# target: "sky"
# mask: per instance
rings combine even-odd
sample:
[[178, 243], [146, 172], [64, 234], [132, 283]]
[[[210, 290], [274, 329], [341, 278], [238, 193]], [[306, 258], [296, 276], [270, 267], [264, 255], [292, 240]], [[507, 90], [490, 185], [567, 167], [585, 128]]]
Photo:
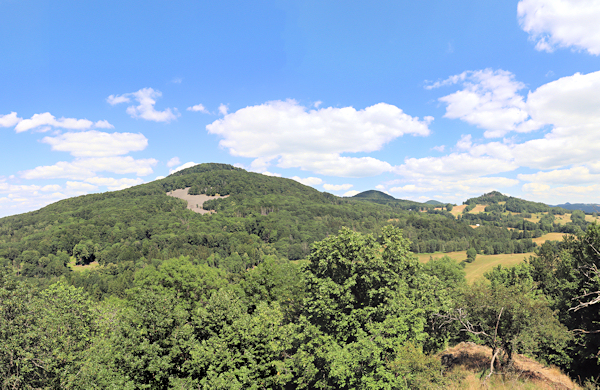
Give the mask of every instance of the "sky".
[[255, 172], [292, 179], [339, 196], [348, 196], [375, 188], [400, 199], [459, 203], [492, 190], [549, 204], [600, 202], [600, 0], [583, 0], [345, 1], [68, 1], [0, 0], [0, 217], [31, 211], [64, 198], [125, 188], [165, 177], [174, 171], [205, 162], [227, 163]]

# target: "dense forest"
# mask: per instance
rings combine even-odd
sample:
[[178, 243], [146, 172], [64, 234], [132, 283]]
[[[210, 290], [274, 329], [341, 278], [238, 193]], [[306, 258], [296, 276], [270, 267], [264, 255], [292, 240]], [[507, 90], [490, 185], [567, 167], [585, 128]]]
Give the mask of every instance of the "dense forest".
[[[600, 368], [600, 292], [600, 227], [574, 212], [570, 222], [559, 224], [553, 218], [566, 210], [492, 193], [466, 201], [465, 206], [486, 205], [485, 212], [452, 214], [452, 205], [428, 204], [399, 200], [374, 191], [350, 198], [340, 198], [287, 179], [270, 177], [222, 164], [201, 164], [156, 181], [116, 192], [88, 195], [57, 202], [37, 211], [0, 219], [0, 388], [89, 389], [247, 389], [349, 389], [442, 388], [462, 380], [436, 355], [445, 347], [465, 340], [490, 347], [496, 361], [491, 371], [510, 372], [516, 354], [525, 353], [543, 363], [557, 365], [579, 381], [592, 387]], [[536, 252], [514, 268], [497, 267], [474, 285], [467, 285], [463, 265], [447, 257], [421, 264], [412, 253], [466, 250], [484, 254]], [[204, 202], [203, 207], [216, 213], [202, 215], [189, 210], [184, 200], [168, 196], [166, 192], [188, 188], [190, 194], [229, 195]], [[562, 241], [536, 245], [531, 239], [549, 232], [574, 233]], [[527, 213], [545, 213], [534, 223]]]

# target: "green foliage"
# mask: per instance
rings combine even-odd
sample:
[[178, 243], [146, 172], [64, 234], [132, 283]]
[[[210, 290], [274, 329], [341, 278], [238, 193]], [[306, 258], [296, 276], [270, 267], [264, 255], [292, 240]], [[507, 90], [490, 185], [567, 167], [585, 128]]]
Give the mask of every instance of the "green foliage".
[[477, 251], [473, 248], [469, 248], [466, 252], [467, 257], [466, 261], [470, 263], [471, 263], [476, 260]]
[[464, 290], [453, 311], [447, 318], [457, 321], [463, 330], [475, 336], [485, 345], [490, 347], [494, 352], [500, 349], [504, 351], [506, 358], [504, 365], [511, 367], [514, 353], [529, 353], [550, 360], [555, 360], [555, 354], [565, 358], [565, 348], [571, 337], [565, 326], [558, 321], [545, 298], [536, 294], [524, 285], [519, 284], [507, 285], [495, 283], [491, 286], [482, 283], [478, 283]]

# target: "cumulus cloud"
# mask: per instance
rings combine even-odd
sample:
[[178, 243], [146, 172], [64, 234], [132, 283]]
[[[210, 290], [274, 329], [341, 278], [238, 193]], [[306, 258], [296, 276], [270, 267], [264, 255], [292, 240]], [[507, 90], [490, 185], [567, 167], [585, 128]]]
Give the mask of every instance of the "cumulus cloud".
[[522, 181], [557, 185], [570, 184], [584, 184], [600, 182], [600, 173], [592, 173], [589, 168], [585, 166], [577, 166], [566, 169], [560, 169], [548, 171], [542, 171], [532, 174], [522, 174], [518, 175], [518, 179]]
[[330, 191], [334, 191], [347, 190], [353, 187], [353, 185], [351, 184], [331, 185], [333, 184], [324, 184], [323, 187], [325, 190]]
[[558, 48], [564, 48], [571, 47], [577, 50], [584, 50], [591, 54], [600, 55], [600, 3], [596, 0], [521, 0], [517, 7], [517, 14], [521, 28], [528, 33], [531, 40], [536, 42], [536, 50], [551, 52]]
[[26, 179], [61, 179], [82, 180], [96, 176], [96, 173], [105, 171], [120, 174], [127, 174], [134, 173], [138, 176], [145, 176], [153, 172], [152, 167], [156, 165], [158, 161], [154, 159], [135, 159], [129, 156], [121, 156], [117, 157], [78, 158], [71, 162], [59, 162], [53, 165], [45, 166], [39, 166], [33, 169], [21, 172], [20, 176]]
[[97, 121], [94, 125], [94, 127], [98, 128], [107, 129], [111, 129], [115, 127], [107, 121], [105, 120], [100, 120], [102, 121]]
[[[48, 112], [45, 113], [35, 114], [29, 119], [20, 119], [16, 122], [15, 131], [19, 133], [29, 130], [42, 127], [51, 127], [75, 130], [86, 130], [93, 127], [104, 128], [112, 128], [113, 126], [105, 120], [99, 121], [95, 123], [86, 119], [64, 118], [57, 118]], [[8, 115], [14, 115], [12, 119], [16, 118], [16, 113], [12, 113]]]
[[530, 119], [524, 99], [518, 92], [525, 88], [524, 84], [515, 80], [514, 75], [507, 71], [486, 69], [477, 71], [467, 71], [430, 86], [431, 88], [461, 83], [462, 89], [456, 92], [438, 99], [447, 105], [444, 117], [452, 119], [459, 119], [486, 130], [484, 136], [489, 138], [494, 137], [501, 137], [511, 131], [528, 132], [538, 129], [542, 125]]
[[359, 191], [354, 190], [350, 190], [343, 194], [344, 197], [351, 197], [360, 193]]
[[172, 174], [182, 170], [185, 169], [198, 165], [198, 163], [192, 162], [188, 162], [184, 164], [183, 164], [176, 168], [169, 171], [169, 174]]
[[275, 177], [282, 177], [282, 175], [278, 173], [275, 173], [267, 171], [262, 171], [264, 172], [258, 172], [266, 176]]
[[253, 158], [252, 167], [256, 169], [265, 169], [276, 159], [278, 167], [285, 168], [297, 167], [321, 174], [349, 177], [360, 177], [377, 175], [392, 170], [391, 164], [370, 157], [351, 157], [341, 156], [342, 153], [361, 153], [380, 150], [385, 144], [405, 134], [425, 136], [430, 134], [428, 126], [433, 118], [427, 117], [423, 120], [407, 115], [400, 109], [392, 105], [380, 103], [359, 111], [351, 107], [335, 108], [307, 109], [293, 100], [268, 102], [257, 106], [250, 106], [229, 114], [207, 126], [208, 132], [223, 137], [219, 145], [228, 149], [232, 155]]
[[302, 184], [309, 186], [314, 186], [319, 185], [323, 183], [323, 180], [319, 178], [313, 177], [301, 178], [297, 176], [292, 176], [291, 179], [301, 183]]
[[432, 177], [439, 178], [446, 177], [459, 178], [476, 177], [512, 171], [518, 168], [517, 164], [513, 162], [486, 156], [476, 156], [466, 153], [453, 153], [447, 156], [439, 157], [411, 158], [406, 158], [404, 163], [394, 169], [395, 172], [405, 177], [419, 178], [424, 177]]
[[188, 111], [200, 112], [205, 113], [209, 113], [209, 112], [202, 104], [198, 104], [187, 108]]
[[107, 102], [112, 105], [130, 102], [132, 98], [140, 104], [129, 106], [126, 111], [132, 118], [140, 118], [146, 120], [158, 122], [169, 122], [181, 115], [174, 109], [168, 108], [162, 111], [157, 111], [154, 107], [156, 103], [155, 99], [161, 97], [162, 93], [160, 91], [149, 88], [143, 88], [136, 92], [128, 93], [121, 95], [111, 95], [107, 98]]
[[23, 119], [18, 117], [16, 112], [11, 112], [10, 114], [4, 115], [0, 115], [0, 127], [12, 127], [18, 124], [18, 123]]
[[105, 186], [112, 191], [119, 190], [127, 188], [144, 183], [144, 180], [140, 178], [120, 178], [120, 179], [104, 177], [94, 177], [85, 179], [85, 182], [93, 184], [99, 186]]
[[95, 185], [83, 182], [67, 181], [66, 184], [66, 188], [71, 190], [88, 191], [92, 191], [97, 189], [98, 187]]
[[179, 157], [173, 157], [167, 162], [167, 166], [170, 168], [177, 165], [181, 164]]
[[220, 104], [220, 106], [218, 108], [219, 113], [224, 116], [226, 116], [228, 113], [228, 106], [224, 104]]
[[143, 135], [139, 133], [108, 133], [93, 130], [85, 132], [69, 132], [53, 137], [45, 137], [41, 141], [48, 144], [56, 151], [65, 151], [76, 157], [101, 157], [123, 155], [133, 151], [140, 151], [146, 148], [148, 144], [147, 138]]

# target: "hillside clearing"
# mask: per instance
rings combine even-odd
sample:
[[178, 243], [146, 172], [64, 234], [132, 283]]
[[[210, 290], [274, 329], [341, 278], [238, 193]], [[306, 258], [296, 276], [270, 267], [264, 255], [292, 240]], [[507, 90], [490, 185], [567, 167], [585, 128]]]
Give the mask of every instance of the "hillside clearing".
[[453, 365], [450, 369], [452, 373], [464, 378], [458, 383], [454, 382], [450, 385], [449, 389], [564, 389], [581, 389], [571, 379], [557, 368], [546, 366], [521, 354], [515, 354], [514, 369], [506, 373], [500, 372], [492, 376], [489, 380], [484, 382], [483, 378], [489, 373], [489, 367], [492, 353], [491, 348], [483, 346], [470, 342], [463, 342], [438, 354], [451, 357]]
[[216, 212], [213, 210], [205, 210], [202, 208], [205, 201], [213, 199], [219, 199], [228, 197], [228, 195], [224, 196], [217, 195], [213, 196], [203, 195], [205, 194], [195, 195], [189, 195], [189, 191], [190, 187], [183, 189], [177, 189], [173, 191], [168, 192], [167, 195], [173, 197], [181, 199], [187, 201], [187, 208], [197, 213], [202, 214], [210, 214]]
[[[484, 273], [488, 272], [499, 265], [506, 267], [511, 267], [518, 264], [530, 256], [535, 254], [532, 251], [527, 253], [504, 254], [490, 255], [482, 255], [478, 254], [475, 261], [471, 263], [466, 263], [465, 269], [467, 282], [471, 283], [484, 277]], [[460, 251], [456, 252], [442, 253], [425, 254], [427, 253], [417, 254], [419, 261], [424, 263], [430, 260], [430, 258], [436, 259], [447, 256], [459, 262], [466, 260], [466, 251]]]

